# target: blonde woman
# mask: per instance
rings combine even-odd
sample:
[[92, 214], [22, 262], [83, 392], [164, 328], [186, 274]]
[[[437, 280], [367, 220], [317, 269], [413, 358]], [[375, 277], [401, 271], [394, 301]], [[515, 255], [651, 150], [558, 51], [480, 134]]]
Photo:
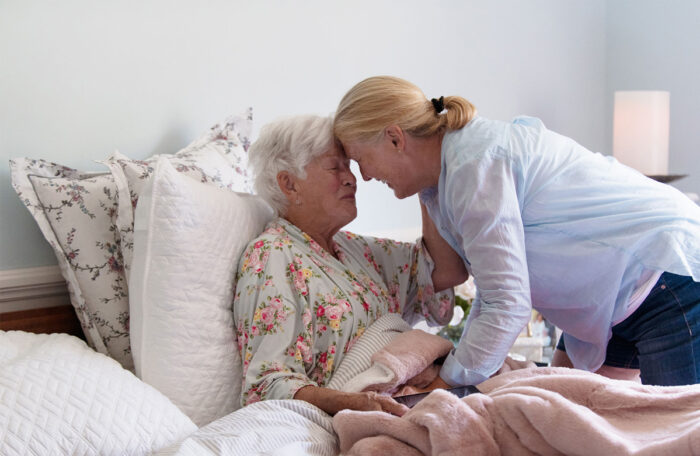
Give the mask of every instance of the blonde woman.
[[364, 179], [377, 179], [387, 184], [399, 199], [418, 193], [440, 233], [459, 254], [476, 283], [477, 295], [458, 347], [445, 361], [440, 376], [449, 385], [477, 384], [496, 372], [534, 308], [564, 331], [555, 356], [555, 364], [572, 364], [577, 368], [604, 373], [621, 370], [633, 376], [638, 368], [644, 384], [673, 385], [698, 383], [700, 376], [700, 259], [700, 208], [674, 188], [651, 180], [611, 158], [587, 150], [573, 140], [548, 130], [537, 118], [519, 117], [508, 123], [478, 117], [474, 106], [459, 95], [428, 99], [418, 87], [400, 78], [383, 76], [366, 79], [353, 87], [339, 103], [333, 127], [348, 156], [358, 163]]

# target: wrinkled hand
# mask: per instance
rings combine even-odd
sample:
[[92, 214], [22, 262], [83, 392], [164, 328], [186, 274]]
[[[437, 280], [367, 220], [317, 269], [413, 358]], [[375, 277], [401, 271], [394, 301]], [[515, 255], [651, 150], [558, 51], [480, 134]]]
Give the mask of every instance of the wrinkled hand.
[[383, 411], [398, 416], [402, 416], [410, 409], [404, 405], [397, 402], [389, 396], [382, 395], [375, 392], [364, 392], [354, 393], [337, 391], [322, 387], [307, 385], [298, 390], [293, 398], [306, 401], [320, 408], [330, 415], [334, 415], [340, 411], [347, 409], [362, 411]]
[[398, 416], [402, 416], [410, 410], [408, 407], [395, 401], [392, 397], [374, 392], [361, 392], [356, 394], [348, 408], [363, 411], [383, 411]]

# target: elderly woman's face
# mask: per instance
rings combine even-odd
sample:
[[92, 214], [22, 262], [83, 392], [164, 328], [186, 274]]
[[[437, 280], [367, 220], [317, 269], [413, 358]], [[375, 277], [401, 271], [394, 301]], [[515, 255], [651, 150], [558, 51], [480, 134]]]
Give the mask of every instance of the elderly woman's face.
[[315, 223], [333, 225], [339, 228], [351, 222], [357, 215], [355, 196], [356, 188], [356, 179], [350, 169], [350, 161], [340, 149], [334, 145], [327, 152], [313, 160], [305, 169], [307, 174], [306, 179], [297, 181], [297, 187], [302, 206], [309, 217], [313, 217]]

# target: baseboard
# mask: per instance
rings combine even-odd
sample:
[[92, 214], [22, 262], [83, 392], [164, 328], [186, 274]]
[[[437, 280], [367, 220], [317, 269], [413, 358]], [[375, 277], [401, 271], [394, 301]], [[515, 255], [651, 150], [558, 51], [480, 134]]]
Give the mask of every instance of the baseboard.
[[70, 305], [70, 300], [66, 284], [61, 274], [58, 266], [43, 266], [41, 267], [29, 268], [0, 271], [0, 313], [11, 312], [34, 309]]

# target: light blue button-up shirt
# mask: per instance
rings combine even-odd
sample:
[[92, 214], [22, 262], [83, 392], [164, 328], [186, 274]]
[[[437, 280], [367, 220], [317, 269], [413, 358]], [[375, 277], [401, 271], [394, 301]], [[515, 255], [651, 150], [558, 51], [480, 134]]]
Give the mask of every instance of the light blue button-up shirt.
[[520, 117], [509, 123], [477, 117], [460, 130], [446, 133], [442, 143], [442, 168], [437, 188], [425, 189], [420, 195], [441, 234], [461, 256], [475, 281], [477, 293], [460, 342], [445, 361], [440, 376], [450, 384], [477, 384], [492, 375], [501, 365], [518, 335], [529, 319], [533, 307], [565, 332], [567, 352], [575, 367], [595, 372], [602, 365], [613, 322], [624, 316], [630, 298], [643, 274], [650, 271], [666, 271], [700, 280], [700, 208], [675, 188], [654, 181], [606, 156], [591, 152], [570, 139], [546, 129], [540, 119]]

